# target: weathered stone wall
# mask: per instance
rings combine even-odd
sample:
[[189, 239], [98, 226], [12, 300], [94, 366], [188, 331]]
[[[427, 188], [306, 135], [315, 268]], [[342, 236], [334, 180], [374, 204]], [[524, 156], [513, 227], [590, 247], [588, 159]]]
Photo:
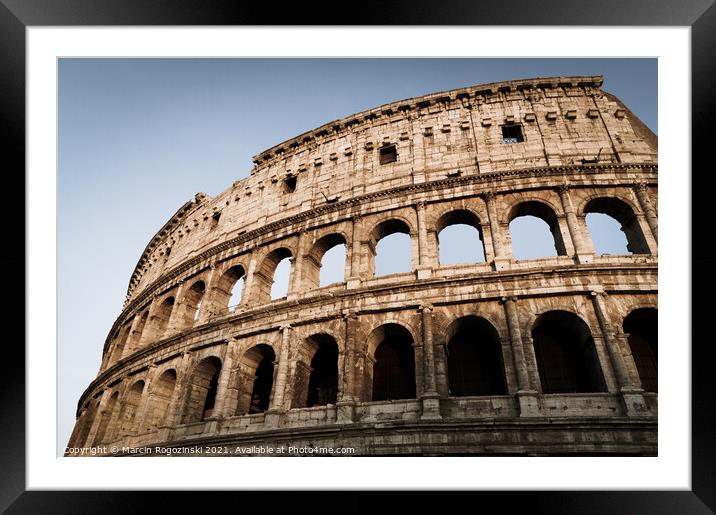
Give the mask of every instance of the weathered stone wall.
[[[212, 200], [201, 194], [182, 207], [148, 245], [131, 279], [125, 307], [108, 335], [99, 374], [80, 399], [77, 424], [70, 443], [78, 447], [113, 442], [138, 445], [174, 442], [274, 442], [306, 439], [305, 432], [320, 429], [328, 436], [314, 440], [338, 446], [344, 433], [331, 428], [351, 427], [343, 442], [361, 442], [362, 454], [579, 453], [656, 454], [656, 393], [644, 392], [623, 323], [636, 308], [657, 308], [657, 141], [618, 99], [601, 91], [601, 77], [565, 77], [508, 82], [461, 89], [393, 103], [331, 123], [283, 143], [255, 157], [252, 174]], [[592, 365], [600, 377], [601, 391], [563, 394], [544, 392], [532, 338], [543, 313], [571, 312], [588, 331]], [[474, 315], [488, 321], [497, 334], [506, 391], [498, 396], [450, 397], [447, 346], [456, 322]], [[405, 331], [414, 355], [415, 399], [373, 402], [370, 395], [378, 336], [389, 325]], [[558, 256], [518, 261], [512, 256], [509, 222], [523, 213], [538, 216], [550, 224]], [[317, 334], [337, 345], [338, 390], [335, 404], [304, 408], [312, 357], [319, 349]], [[477, 227], [484, 245], [485, 262], [465, 265], [440, 265], [438, 234], [446, 224], [460, 222]], [[412, 272], [375, 277], [374, 257], [377, 240], [394, 230], [408, 233], [412, 242]], [[632, 253], [620, 256], [596, 255], [584, 218], [592, 211], [608, 213], [622, 223]], [[322, 256], [330, 247], [346, 244], [345, 282], [320, 288], [318, 280]], [[251, 390], [264, 355], [273, 362], [269, 407], [262, 413], [251, 414]], [[275, 266], [284, 257], [292, 257], [288, 296], [271, 301], [269, 293]], [[483, 425], [499, 420], [513, 437], [488, 441]], [[227, 306], [230, 288], [240, 276], [245, 282], [239, 307]], [[406, 425], [400, 433], [383, 428], [372, 441], [361, 430], [386, 423]], [[213, 381], [216, 400], [207, 413], [200, 412]], [[381, 164], [381, 149], [395, 147], [396, 161]], [[543, 429], [554, 418], [568, 429], [552, 433]], [[433, 444], [445, 431], [452, 435], [442, 445]], [[419, 422], [432, 424], [422, 435]]]

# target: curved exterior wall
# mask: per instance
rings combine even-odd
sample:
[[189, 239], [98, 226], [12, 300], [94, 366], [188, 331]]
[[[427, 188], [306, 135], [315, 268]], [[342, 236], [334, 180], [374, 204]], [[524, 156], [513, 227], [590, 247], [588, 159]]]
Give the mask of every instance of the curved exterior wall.
[[[177, 212], [148, 244], [131, 278], [124, 308], [108, 335], [98, 376], [81, 396], [70, 446], [206, 446], [206, 454], [230, 454], [235, 447], [255, 444], [354, 447], [357, 455], [513, 454], [657, 454], [657, 394], [643, 387], [626, 320], [633, 311], [657, 308], [657, 138], [619, 100], [601, 89], [602, 77], [559, 77], [516, 81], [470, 87], [396, 102], [333, 122], [256, 155], [252, 174], [213, 199], [200, 193]], [[547, 393], [533, 339], [551, 311], [568, 312], [587, 333], [591, 367], [601, 379], [595, 391]], [[478, 316], [494, 329], [505, 390], [498, 395], [451, 396], [448, 349], [460, 318]], [[400, 327], [414, 358], [414, 397], [399, 400], [372, 401], [376, 349], [388, 335], [386, 324]], [[512, 257], [509, 222], [523, 213], [539, 216], [550, 224], [559, 256], [518, 261]], [[454, 221], [477, 227], [484, 245], [484, 263], [440, 266], [438, 232]], [[305, 408], [313, 354], [326, 339], [337, 347], [336, 402]], [[584, 218], [587, 211], [606, 212], [621, 222], [633, 253], [627, 255], [596, 255]], [[412, 272], [375, 277], [374, 257], [377, 240], [395, 230], [409, 233], [412, 244]], [[318, 287], [322, 254], [337, 242], [346, 244], [345, 282]], [[248, 414], [254, 379], [262, 354], [274, 365], [268, 410]], [[269, 292], [276, 263], [291, 256], [288, 296], [271, 301]], [[240, 275], [245, 281], [240, 306], [228, 308], [229, 290]], [[394, 145], [396, 161], [381, 165], [381, 149]], [[210, 410], [202, 412], [207, 390], [213, 388], [216, 397]], [[516, 129], [522, 141], [507, 144], [502, 138]]]

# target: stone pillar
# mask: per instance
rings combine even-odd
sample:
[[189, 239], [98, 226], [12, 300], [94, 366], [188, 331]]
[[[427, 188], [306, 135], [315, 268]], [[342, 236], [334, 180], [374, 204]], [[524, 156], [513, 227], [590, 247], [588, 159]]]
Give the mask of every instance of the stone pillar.
[[439, 341], [435, 346], [434, 353], [436, 390], [441, 398], [447, 398], [449, 395], [449, 388], [447, 370], [447, 355], [446, 348], [447, 346], [445, 341]]
[[108, 443], [114, 442], [124, 437], [125, 435], [122, 426], [123, 424], [122, 415], [125, 415], [125, 405], [127, 393], [129, 389], [129, 383], [128, 378], [125, 377], [118, 389], [119, 394], [117, 400], [118, 405], [114, 410], [114, 414], [110, 417], [105, 434]]
[[99, 375], [107, 369], [109, 363], [110, 357], [114, 349], [113, 348], [111, 340], [106, 350], [103, 355], [101, 364], [100, 369], [98, 375]]
[[184, 299], [183, 299], [186, 286], [185, 282], [182, 282], [177, 289], [175, 296], [175, 300], [166, 329], [163, 335], [158, 334], [156, 339], [159, 340], [174, 334], [180, 331], [182, 326], [185, 308]]
[[423, 419], [440, 419], [440, 404], [439, 395], [436, 388], [436, 380], [433, 339], [433, 305], [420, 305], [420, 309], [422, 316], [422, 332], [424, 352], [423, 372], [424, 376], [423, 382], [424, 386], [423, 392], [421, 396], [423, 411], [421, 417]]
[[128, 326], [123, 327], [123, 331], [127, 331], [124, 337], [124, 344], [121, 355], [118, 359], [122, 359], [131, 354], [134, 341], [134, 334], [139, 323], [140, 318], [140, 314], [138, 312], [133, 318], [131, 324], [127, 327]]
[[482, 195], [486, 205], [489, 221], [492, 244], [494, 255], [494, 266], [495, 270], [500, 270], [509, 268], [510, 258], [504, 246], [497, 213], [495, 207], [495, 196], [493, 192], [486, 192]]
[[145, 430], [145, 422], [147, 411], [151, 398], [151, 387], [153, 382], [156, 378], [157, 366], [153, 363], [149, 368], [146, 378], [142, 397], [141, 398], [135, 415], [134, 434], [142, 434]]
[[243, 305], [250, 303], [250, 299], [254, 297], [254, 287], [256, 270], [257, 262], [257, 252], [254, 248], [249, 263], [244, 286], [244, 292], [243, 292], [240, 304]]
[[182, 423], [182, 419], [184, 402], [188, 394], [187, 386], [192, 373], [193, 357], [189, 352], [184, 352], [182, 356], [181, 362], [177, 370], [177, 379], [170, 403], [166, 425], [168, 427], [173, 427]]
[[362, 248], [360, 225], [360, 215], [356, 215], [352, 217], [352, 232], [350, 246], [350, 255], [348, 259], [350, 263], [350, 270], [349, 275], [346, 281], [348, 289], [360, 287], [361, 280], [360, 276], [361, 256], [361, 246]]
[[612, 331], [603, 297], [604, 292], [592, 291], [590, 295], [592, 299], [594, 308], [603, 336], [604, 341], [616, 379], [625, 412], [629, 417], [640, 416], [645, 416], [649, 414], [648, 408], [642, 394], [643, 390], [638, 386], [634, 384], [630, 373], [626, 365], [622, 351], [619, 347]]
[[216, 273], [216, 265], [212, 263], [209, 267], [210, 269], [209, 273], [205, 281], [205, 291], [200, 302], [200, 307], [198, 319], [196, 321], [197, 325], [205, 324], [216, 314], [217, 310], [215, 306], [214, 283], [214, 277]]
[[649, 197], [648, 189], [648, 185], [644, 183], [639, 183], [634, 186], [634, 190], [641, 208], [645, 215], [648, 224], [654, 239], [658, 244], [658, 217]]
[[230, 380], [232, 373], [234, 358], [234, 350], [236, 346], [236, 342], [232, 339], [227, 341], [223, 362], [217, 385], [217, 390], [215, 404], [211, 419], [225, 418], [227, 416], [225, 407], [227, 403], [227, 394]]
[[358, 343], [356, 340], [356, 334], [358, 321], [356, 313], [346, 309], [343, 313], [344, 329], [344, 343], [343, 356], [340, 381], [340, 388], [336, 405], [337, 407], [337, 418], [336, 422], [340, 424], [346, 424], [353, 423], [355, 415], [356, 393], [356, 373], [355, 369], [358, 363], [356, 358], [355, 347]]
[[107, 409], [107, 403], [111, 395], [110, 390], [105, 390], [102, 395], [100, 402], [95, 411], [94, 418], [92, 422], [92, 425], [85, 440], [84, 447], [90, 447], [99, 445], [99, 442], [95, 442], [96, 436], [102, 421], [103, 416]]
[[281, 413], [285, 411], [284, 400], [287, 383], [289, 354], [289, 343], [291, 326], [287, 324], [280, 327], [282, 334], [279, 355], [279, 361], [273, 389], [274, 391], [270, 401], [269, 409], [266, 412], [265, 421], [266, 427], [278, 427]]
[[303, 267], [306, 257], [304, 253], [305, 240], [307, 239], [304, 231], [300, 231], [298, 235], [298, 239], [296, 247], [296, 255], [291, 259], [292, 265], [291, 269], [289, 287], [287, 293], [287, 300], [294, 300], [300, 297], [303, 292], [303, 287], [302, 283], [303, 275]]
[[616, 330], [613, 336], [616, 342], [617, 346], [622, 352], [626, 368], [628, 373], [631, 378], [631, 384], [637, 387], [641, 388], [641, 381], [637, 367], [632, 355], [631, 348], [628, 339], [628, 335], [619, 330]]
[[530, 383], [529, 373], [527, 367], [520, 328], [520, 324], [515, 304], [517, 300], [515, 296], [502, 298], [508, 324], [510, 339], [518, 389], [517, 394], [520, 412], [521, 417], [537, 416], [541, 415], [537, 397], [537, 392]]
[[580, 225], [574, 210], [569, 192], [570, 187], [566, 184], [558, 187], [558, 190], [566, 220], [569, 233], [575, 253], [574, 257], [577, 263], [590, 263], [593, 259], [593, 254], [589, 252], [584, 243]]
[[427, 227], [425, 216], [425, 202], [419, 202], [415, 207], [417, 214], [418, 236], [418, 266], [416, 267], [417, 275], [417, 279], [423, 279], [428, 278], [431, 276], [434, 263], [432, 263], [428, 240]]

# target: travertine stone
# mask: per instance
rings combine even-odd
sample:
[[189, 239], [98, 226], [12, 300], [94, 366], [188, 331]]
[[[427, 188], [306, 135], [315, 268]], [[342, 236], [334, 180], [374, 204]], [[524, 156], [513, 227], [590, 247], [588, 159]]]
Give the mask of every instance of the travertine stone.
[[[131, 275], [124, 306], [105, 341], [100, 372], [79, 400], [72, 446], [118, 445], [293, 445], [354, 446], [358, 455], [512, 454], [516, 455], [657, 454], [657, 393], [643, 390], [626, 320], [634, 313], [657, 309], [657, 138], [624, 105], [602, 89], [601, 76], [538, 78], [472, 86], [391, 103], [335, 121], [279, 144], [255, 156], [251, 174], [214, 198], [200, 193], [184, 204], [152, 238]], [[556, 379], [546, 374], [548, 358], [539, 332], [550, 316], [570, 320], [564, 331], [581, 331], [578, 344], [589, 351], [588, 365], [600, 384], [585, 389], [550, 393]], [[460, 326], [487, 328], [469, 344], [494, 346], [495, 391], [485, 395], [459, 395], [453, 344]], [[526, 260], [514, 259], [509, 223], [524, 214], [542, 217], [549, 225], [559, 256]], [[439, 260], [440, 230], [457, 222], [472, 225], [479, 233], [486, 253], [482, 262], [443, 266]], [[611, 213], [621, 223], [633, 254], [597, 255], [585, 223], [587, 212]], [[412, 243], [410, 271], [386, 276], [374, 275], [377, 241], [393, 232], [408, 233]], [[408, 381], [410, 395], [391, 392], [389, 400], [373, 400], [379, 382], [387, 378], [381, 344], [386, 339], [400, 349], [394, 380]], [[338, 243], [346, 246], [344, 281], [319, 287], [322, 255]], [[283, 258], [291, 258], [290, 284], [286, 298], [268, 299], [275, 268]], [[240, 305], [231, 311], [227, 303], [239, 274], [245, 280]], [[196, 419], [211, 390], [215, 402]]]

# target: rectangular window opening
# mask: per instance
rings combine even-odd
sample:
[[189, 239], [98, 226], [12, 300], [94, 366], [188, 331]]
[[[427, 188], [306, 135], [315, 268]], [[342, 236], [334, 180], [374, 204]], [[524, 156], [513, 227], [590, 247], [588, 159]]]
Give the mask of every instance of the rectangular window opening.
[[511, 124], [509, 125], [503, 125], [502, 128], [503, 143], [510, 144], [522, 142], [524, 141], [521, 125], [517, 124]]
[[390, 145], [379, 148], [380, 162], [381, 165], [392, 163], [397, 161], [397, 150], [395, 145]]
[[290, 176], [285, 178], [283, 182], [284, 184], [284, 192], [287, 193], [293, 193], [296, 189], [297, 181], [297, 177], [295, 176]]

